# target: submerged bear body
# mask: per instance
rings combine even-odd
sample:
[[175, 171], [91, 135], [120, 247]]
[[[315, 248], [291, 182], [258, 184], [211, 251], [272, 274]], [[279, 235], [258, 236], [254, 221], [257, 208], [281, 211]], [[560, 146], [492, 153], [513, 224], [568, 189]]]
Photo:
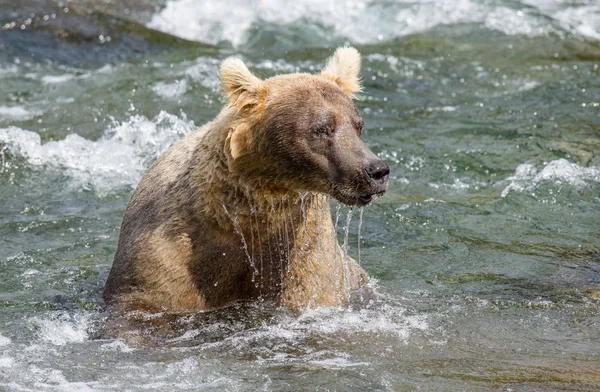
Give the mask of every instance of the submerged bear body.
[[263, 81], [253, 76], [239, 59], [224, 60], [220, 72], [221, 84], [229, 102], [214, 121], [189, 134], [159, 157], [139, 183], [126, 210], [114, 262], [104, 292], [104, 301], [122, 311], [136, 310], [182, 312], [205, 310], [229, 305], [237, 301], [270, 300], [291, 309], [344, 304], [350, 291], [358, 288], [369, 279], [360, 266], [339, 248], [330, 213], [328, 195], [348, 205], [363, 205], [386, 190], [389, 171], [386, 164], [374, 155], [360, 139], [362, 121], [351, 100], [351, 94], [359, 90], [358, 73], [360, 61], [358, 53], [353, 48], [340, 48], [319, 75], [302, 74], [282, 75]]

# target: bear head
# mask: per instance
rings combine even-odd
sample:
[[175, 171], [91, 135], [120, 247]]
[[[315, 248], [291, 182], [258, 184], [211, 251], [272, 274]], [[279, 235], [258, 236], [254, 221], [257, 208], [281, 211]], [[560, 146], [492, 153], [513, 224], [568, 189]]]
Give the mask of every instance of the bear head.
[[387, 190], [389, 166], [371, 151], [361, 139], [363, 120], [352, 102], [353, 94], [361, 90], [359, 77], [360, 55], [356, 49], [349, 47], [337, 48], [321, 72], [315, 75], [302, 73], [280, 75], [264, 80], [253, 75], [239, 58], [228, 58], [221, 64], [220, 73], [221, 85], [231, 107], [235, 112], [229, 127], [224, 149], [230, 171], [237, 174], [242, 181], [260, 181], [262, 188], [284, 192], [305, 191], [328, 194], [344, 204], [361, 206], [369, 203], [374, 196], [383, 194]]

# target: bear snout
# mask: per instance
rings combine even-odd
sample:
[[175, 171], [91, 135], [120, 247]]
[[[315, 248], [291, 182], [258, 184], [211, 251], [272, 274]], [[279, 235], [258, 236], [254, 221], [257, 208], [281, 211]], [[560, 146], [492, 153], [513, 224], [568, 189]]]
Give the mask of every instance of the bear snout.
[[379, 159], [369, 163], [365, 168], [365, 171], [372, 184], [379, 188], [381, 186], [385, 192], [387, 184], [390, 170], [388, 165], [384, 160]]
[[381, 159], [377, 159], [367, 164], [364, 168], [364, 172], [368, 182], [367, 191], [356, 197], [355, 204], [359, 206], [363, 206], [368, 204], [376, 197], [383, 195], [387, 189], [390, 170], [388, 164]]

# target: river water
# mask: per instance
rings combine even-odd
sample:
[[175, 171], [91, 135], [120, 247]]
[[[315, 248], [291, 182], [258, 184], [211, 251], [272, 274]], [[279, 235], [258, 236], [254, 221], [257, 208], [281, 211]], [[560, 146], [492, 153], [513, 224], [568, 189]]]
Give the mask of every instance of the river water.
[[[276, 1], [109, 0], [103, 1], [0, 0], [0, 329], [0, 389], [20, 391], [150, 390], [281, 391], [497, 391], [600, 390], [600, 2], [593, 0], [492, 0], [336, 1], [299, 0], [285, 5]], [[366, 122], [364, 140], [392, 166], [389, 192], [364, 209], [361, 226], [356, 212], [349, 228], [349, 252], [357, 257], [360, 225], [360, 260], [373, 279], [348, 309], [310, 309], [299, 317], [265, 305], [247, 305], [174, 320], [181, 333], [156, 347], [133, 347], [117, 340], [92, 339], [100, 322], [97, 305], [114, 254], [124, 209], [135, 185], [151, 162], [174, 141], [214, 117], [222, 105], [217, 78], [218, 63], [227, 55], [239, 54], [259, 77], [294, 71], [317, 72], [335, 47], [349, 42], [363, 53], [362, 78], [365, 88], [356, 103]], [[346, 207], [340, 208], [340, 222], [345, 222]], [[345, 238], [344, 225], [339, 225], [340, 242]]]

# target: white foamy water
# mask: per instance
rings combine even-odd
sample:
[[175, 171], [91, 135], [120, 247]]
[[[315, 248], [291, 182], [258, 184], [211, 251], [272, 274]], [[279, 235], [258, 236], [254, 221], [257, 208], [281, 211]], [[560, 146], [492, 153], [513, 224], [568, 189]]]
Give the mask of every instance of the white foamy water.
[[461, 180], [460, 178], [455, 178], [453, 183], [428, 183], [429, 186], [435, 189], [451, 189], [461, 191], [467, 190], [473, 188], [476, 190], [485, 185], [485, 183], [481, 182], [474, 181], [473, 183], [469, 182], [465, 182], [469, 179], [464, 179], [465, 181]]
[[29, 120], [39, 114], [33, 111], [29, 110], [22, 106], [0, 106], [0, 121], [20, 121]]
[[218, 2], [190, 0], [172, 0], [167, 2], [165, 7], [153, 16], [148, 27], [169, 33], [186, 39], [216, 44], [222, 41], [229, 41], [236, 47], [243, 44], [247, 36], [258, 24], [267, 23], [279, 25], [301, 24], [307, 19], [332, 31], [328, 36], [351, 40], [357, 43], [371, 43], [426, 31], [437, 26], [461, 23], [479, 23], [488, 28], [510, 35], [537, 36], [567, 31], [594, 39], [600, 38], [600, 4], [577, 6], [557, 5], [544, 0], [533, 0], [528, 2], [528, 6], [515, 4], [503, 5], [467, 0], [425, 0], [413, 2], [403, 1], [399, 2], [332, 0], [328, 1], [300, 0], [286, 4], [273, 0], [227, 0]]
[[11, 343], [11, 339], [0, 334], [0, 346], [5, 346], [10, 344]]
[[[13, 365], [10, 373], [10, 377], [19, 379], [18, 383], [14, 382], [10, 383], [0, 383], [0, 386], [6, 386], [6, 390], [23, 391], [62, 391], [66, 392], [77, 391], [85, 392], [98, 390], [99, 383], [95, 382], [74, 382], [69, 380], [61, 370], [43, 367], [40, 363], [36, 365], [32, 364], [28, 365], [13, 361]], [[101, 389], [106, 390], [106, 388]]]
[[568, 8], [558, 12], [553, 16], [566, 28], [570, 28], [572, 32], [596, 40], [600, 40], [600, 4], [596, 4], [590, 3], [590, 4], [577, 7]]
[[45, 84], [58, 84], [67, 82], [75, 78], [75, 75], [71, 74], [65, 74], [61, 75], [46, 75], [41, 78], [42, 83]]
[[68, 343], [84, 342], [88, 337], [87, 332], [89, 325], [90, 314], [86, 314], [70, 315], [66, 313], [58, 313], [45, 318], [35, 317], [30, 321], [38, 328], [37, 335], [39, 340], [43, 342], [48, 342], [54, 345], [64, 345]]
[[105, 351], [113, 351], [122, 352], [126, 353], [135, 351], [134, 350], [134, 349], [129, 346], [124, 342], [119, 340], [117, 340], [101, 345], [101, 349]]
[[[156, 390], [217, 388], [223, 387], [227, 390], [239, 390], [243, 383], [241, 379], [268, 371], [272, 366], [297, 366], [314, 369], [333, 370], [373, 366], [372, 359], [347, 349], [348, 342], [361, 342], [365, 339], [380, 345], [406, 344], [416, 335], [430, 341], [429, 315], [412, 315], [399, 298], [372, 292], [373, 297], [360, 308], [321, 308], [308, 310], [299, 317], [281, 313], [249, 329], [243, 322], [212, 322], [198, 330], [186, 330], [183, 335], [159, 348], [132, 348], [120, 340], [94, 340], [87, 335], [94, 318], [94, 312], [72, 313], [63, 311], [47, 312], [28, 318], [26, 328], [33, 332], [29, 341], [16, 343], [0, 341], [0, 375], [0, 388], [23, 390], [123, 390], [129, 387]], [[195, 336], [201, 339], [207, 335], [220, 336], [215, 340], [194, 345]], [[173, 348], [170, 343], [187, 342], [193, 343]], [[249, 360], [239, 363], [238, 355], [242, 355]], [[329, 342], [325, 344], [307, 344], [307, 341]], [[370, 282], [369, 288], [375, 290], [376, 282]]]
[[514, 9], [502, 7], [497, 7], [491, 12], [486, 14], [483, 20], [483, 24], [490, 29], [500, 31], [508, 35], [523, 35], [531, 37], [545, 35], [552, 32], [561, 34], [561, 30], [542, 16], [540, 10], [518, 9]]
[[165, 74], [171, 80], [155, 82], [151, 87], [152, 91], [160, 97], [164, 99], [178, 99], [188, 92], [196, 89], [198, 85], [206, 88], [215, 93], [220, 92], [220, 82], [218, 78], [220, 60], [208, 57], [201, 56], [192, 61], [185, 61], [171, 66], [167, 68], [162, 63], [156, 63], [152, 65], [157, 71]]
[[[290, 355], [298, 349], [305, 352], [299, 356], [293, 354], [294, 358], [304, 361], [320, 360], [323, 355], [328, 356], [331, 352], [325, 348], [305, 351], [306, 339], [350, 339], [354, 336], [361, 336], [356, 339], [364, 339], [365, 334], [375, 336], [379, 339], [405, 344], [416, 334], [421, 337], [430, 335], [429, 315], [414, 315], [395, 298], [376, 293], [377, 283], [374, 279], [367, 284], [367, 289], [373, 297], [368, 304], [363, 304], [355, 308], [323, 307], [307, 309], [298, 317], [282, 316], [274, 323], [266, 323], [256, 328], [246, 329], [213, 343], [204, 343], [202, 350], [229, 351], [255, 353], [274, 362], [286, 362], [291, 359]], [[188, 331], [182, 336], [173, 341], [183, 341], [200, 336], [205, 332], [200, 330]], [[344, 367], [335, 360], [331, 363], [324, 362], [320, 365], [329, 365], [333, 368]], [[218, 324], [208, 327], [217, 330], [221, 328]], [[348, 362], [348, 366], [359, 365]]]
[[13, 75], [19, 72], [19, 67], [14, 64], [1, 64], [0, 67], [0, 78], [2, 78], [6, 76]]
[[267, 59], [260, 62], [254, 65], [257, 68], [261, 69], [265, 69], [279, 73], [290, 73], [306, 71], [313, 72], [317, 70], [314, 63], [310, 62], [311, 61], [295, 62], [294, 64], [290, 63], [283, 59], [271, 60]]
[[536, 189], [541, 183], [550, 182], [560, 185], [565, 184], [577, 188], [582, 188], [591, 182], [600, 182], [600, 167], [583, 167], [562, 158], [550, 162], [539, 171], [534, 164], [526, 163], [519, 165], [516, 169], [514, 175], [505, 180], [511, 183], [504, 188], [500, 196], [505, 197], [512, 191], [531, 191]]
[[428, 329], [428, 324], [426, 318], [422, 316], [411, 316], [406, 314], [406, 309], [399, 306], [385, 305], [380, 309], [340, 310], [334, 311], [330, 309], [321, 308], [308, 311], [301, 316], [295, 326], [301, 330], [305, 328], [309, 331], [317, 331], [329, 334], [338, 333], [344, 331], [348, 332], [387, 333], [395, 336], [404, 342], [409, 338], [412, 331], [419, 330], [423, 331]]
[[190, 65], [186, 64], [186, 68], [184, 72], [185, 76], [195, 82], [200, 84], [205, 87], [210, 89], [215, 92], [220, 91], [220, 82], [218, 78], [218, 70], [220, 62], [218, 59], [203, 57], [199, 57]]
[[159, 82], [152, 86], [152, 90], [158, 95], [163, 98], [171, 99], [179, 97], [185, 93], [188, 89], [187, 80], [183, 79], [171, 83]]
[[129, 120], [111, 127], [106, 131], [103, 137], [96, 141], [86, 139], [76, 134], [70, 134], [65, 139], [43, 143], [37, 133], [14, 127], [0, 129], [0, 144], [12, 154], [24, 158], [29, 165], [50, 167], [60, 170], [74, 180], [70, 185], [76, 188], [94, 190], [101, 195], [123, 186], [134, 186], [139, 180], [143, 172], [159, 154], [184, 135], [194, 129], [194, 122], [161, 111], [152, 121], [141, 115], [132, 116]]

